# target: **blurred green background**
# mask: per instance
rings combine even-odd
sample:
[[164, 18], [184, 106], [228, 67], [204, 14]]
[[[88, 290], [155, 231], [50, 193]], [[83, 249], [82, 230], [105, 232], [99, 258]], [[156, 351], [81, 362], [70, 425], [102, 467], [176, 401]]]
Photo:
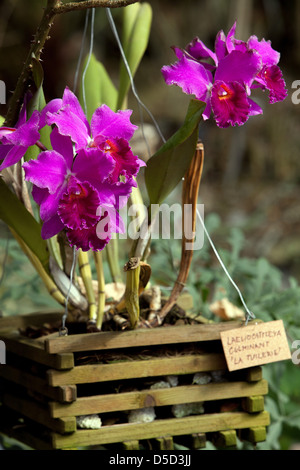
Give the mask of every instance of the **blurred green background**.
[[[167, 138], [182, 124], [190, 98], [177, 87], [167, 87], [160, 72], [161, 67], [176, 61], [171, 45], [183, 47], [197, 35], [212, 49], [216, 33], [222, 28], [226, 33], [237, 19], [237, 37], [246, 40], [252, 34], [272, 41], [272, 46], [282, 54], [280, 64], [290, 96], [283, 102], [269, 106], [266, 94], [257, 93], [257, 100], [264, 110], [263, 116], [251, 118], [242, 128], [218, 129], [212, 119], [201, 126], [200, 134], [205, 146], [205, 162], [198, 203], [204, 203], [207, 227], [233, 278], [239, 281], [248, 303], [258, 316], [264, 320], [283, 318], [291, 341], [300, 338], [300, 187], [300, 137], [299, 126], [300, 106], [292, 103], [293, 82], [300, 79], [300, 0], [161, 0], [151, 0], [153, 19], [149, 45], [134, 80], [140, 97], [150, 109]], [[0, 254], [0, 308], [4, 315], [27, 313], [46, 307], [57, 307], [44, 288], [37, 275], [5, 228], [1, 225]], [[39, 0], [22, 1], [14, 0], [0, 0], [0, 80], [5, 81], [8, 101], [16, 82], [46, 2]], [[61, 96], [66, 85], [73, 89], [75, 72], [82, 42], [85, 12], [79, 11], [57, 17], [42, 56], [45, 75], [44, 90], [47, 101]], [[300, 420], [297, 412], [300, 403], [299, 370], [292, 362], [271, 366], [266, 371], [271, 388], [268, 405], [272, 413], [273, 423], [266, 448], [286, 448], [300, 441]], [[209, 245], [205, 242], [204, 248], [195, 254], [188, 286], [199, 312], [210, 318], [209, 302], [225, 294], [235, 303], [239, 300], [211, 252]], [[95, 21], [94, 54], [104, 65], [117, 85], [120, 55], [104, 10], [97, 9]], [[153, 243], [151, 262], [156, 282], [172, 285], [176, 276], [180, 255], [180, 245], [176, 241]], [[147, 134], [153, 151], [161, 144], [146, 113], [144, 118], [150, 129]], [[133, 121], [139, 124], [139, 114], [135, 98], [130, 94], [128, 107], [134, 110]], [[136, 141], [132, 144], [141, 157], [147, 158], [145, 147]], [[116, 9], [112, 14], [121, 33], [121, 11]], [[180, 200], [180, 188], [172, 196], [172, 202]], [[126, 246], [121, 253], [121, 267], [127, 256]], [[0, 115], [5, 115], [7, 106], [0, 104]], [[89, 46], [88, 37], [84, 49], [86, 54]]]

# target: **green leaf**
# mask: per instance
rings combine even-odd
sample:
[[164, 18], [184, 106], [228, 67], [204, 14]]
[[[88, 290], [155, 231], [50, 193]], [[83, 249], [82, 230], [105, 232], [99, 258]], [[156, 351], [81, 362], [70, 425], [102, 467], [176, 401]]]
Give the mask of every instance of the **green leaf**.
[[[97, 60], [93, 53], [89, 60], [89, 64], [84, 77], [81, 83], [79, 93], [79, 100], [85, 112], [85, 102], [86, 104], [88, 121], [90, 121], [93, 114], [96, 109], [103, 104], [108, 105], [112, 110], [116, 110], [117, 95], [117, 91], [102, 63]], [[83, 70], [85, 70], [88, 59], [87, 55], [83, 65]]]
[[2, 203], [0, 206], [0, 219], [2, 220], [19, 235], [30, 249], [38, 258], [46, 270], [48, 272], [48, 265], [49, 255], [46, 243], [41, 237], [41, 226], [18, 199], [10, 190], [3, 180], [4, 179], [0, 178], [0, 199]]
[[5, 118], [2, 116], [0, 116], [0, 126], [2, 126], [5, 121]]
[[[123, 26], [122, 45], [132, 76], [134, 76], [142, 58], [147, 48], [150, 34], [152, 19], [152, 7], [147, 3], [136, 3], [123, 8]], [[118, 110], [123, 107], [130, 85], [130, 79], [123, 61], [122, 59], [120, 70], [120, 74], [119, 93], [117, 107]]]
[[191, 100], [185, 120], [182, 126], [147, 162], [147, 166], [145, 170], [145, 181], [149, 197], [150, 204], [161, 204], [182, 179], [188, 168], [194, 154], [198, 138], [198, 128], [202, 115], [205, 104], [197, 100]]
[[[46, 103], [43, 90], [44, 72], [41, 63], [37, 59], [33, 58], [32, 61], [32, 72], [36, 90], [35, 91], [32, 98], [29, 103], [27, 111], [29, 117], [35, 110], [41, 111], [45, 107]], [[51, 131], [51, 126], [46, 126], [40, 130], [40, 141], [47, 149], [51, 149], [50, 135]], [[37, 158], [38, 154], [40, 153], [40, 149], [36, 146], [31, 146], [27, 151], [24, 157], [26, 161]]]
[[32, 71], [33, 79], [35, 84], [36, 90], [29, 104], [30, 111], [30, 115], [34, 110], [39, 110], [39, 111], [46, 105], [43, 90], [44, 72], [41, 64], [40, 61], [33, 57], [32, 62]]

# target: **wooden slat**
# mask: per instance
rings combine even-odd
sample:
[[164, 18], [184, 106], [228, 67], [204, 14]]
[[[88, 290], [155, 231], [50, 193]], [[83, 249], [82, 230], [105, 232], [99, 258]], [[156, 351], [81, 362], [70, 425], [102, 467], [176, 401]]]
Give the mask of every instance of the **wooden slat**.
[[42, 343], [33, 339], [22, 337], [18, 331], [14, 331], [4, 332], [3, 329], [0, 333], [0, 339], [3, 340], [6, 346], [6, 351], [19, 355], [23, 357], [56, 369], [69, 369], [74, 367], [74, 357], [72, 353], [50, 354], [45, 351]]
[[48, 385], [45, 379], [38, 376], [33, 375], [21, 369], [6, 364], [5, 366], [0, 366], [0, 377], [6, 380], [22, 386], [23, 387], [31, 391], [37, 392], [42, 395], [56, 401], [63, 402], [70, 402], [76, 399], [76, 386], [65, 386], [53, 387]]
[[235, 447], [237, 444], [237, 440], [236, 431], [234, 430], [223, 430], [225, 431], [220, 431], [214, 435], [212, 440], [213, 444], [217, 447]]
[[211, 414], [174, 419], [156, 420], [150, 423], [144, 424], [122, 424], [110, 426], [105, 426], [97, 430], [81, 430], [69, 435], [60, 435], [56, 433], [52, 433], [52, 446], [57, 449], [71, 447], [80, 445], [85, 446], [107, 444], [131, 440], [148, 439], [156, 438], [158, 436], [174, 436], [198, 433], [204, 433], [234, 429], [243, 429], [251, 427], [266, 426], [270, 424], [269, 413], [265, 411], [258, 414], [252, 415], [242, 412]]
[[268, 390], [268, 385], [266, 379], [260, 382], [252, 383], [241, 382], [215, 383], [211, 383], [204, 385], [199, 385], [181, 386], [170, 388], [129, 392], [88, 397], [80, 397], [74, 402], [67, 405], [63, 405], [55, 402], [49, 403], [50, 411], [50, 415], [54, 418], [69, 416], [75, 416], [137, 409], [152, 406], [164, 406], [184, 403], [203, 402], [233, 398], [260, 395], [265, 395]]
[[169, 436], [165, 436], [167, 437], [159, 437], [154, 440], [153, 445], [153, 450], [174, 450], [174, 446], [173, 437]]
[[43, 407], [39, 404], [31, 400], [14, 396], [11, 394], [3, 394], [3, 404], [8, 407], [16, 411], [42, 425], [56, 432], [63, 433], [68, 433], [76, 431], [76, 417], [68, 417], [61, 419], [55, 419], [51, 418], [47, 409]]
[[252, 426], [248, 428], [250, 429], [245, 429], [241, 431], [240, 436], [242, 440], [246, 440], [254, 444], [265, 441], [267, 436], [267, 431], [265, 426]]
[[242, 405], [243, 410], [248, 412], [249, 413], [255, 413], [264, 410], [264, 397], [262, 396], [250, 396], [252, 397], [247, 397], [243, 400]]
[[52, 353], [60, 353], [112, 349], [131, 347], [172, 344], [220, 340], [220, 332], [226, 330], [239, 327], [243, 323], [239, 322], [224, 322], [224, 323], [200, 325], [188, 325], [149, 329], [140, 329], [128, 331], [112, 332], [103, 332], [73, 335], [48, 339], [45, 340], [45, 347], [47, 352]]
[[122, 443], [123, 445], [124, 450], [130, 451], [135, 450], [139, 450], [139, 441], [137, 440], [133, 440], [135, 441], [126, 441]]
[[96, 364], [77, 366], [68, 371], [51, 370], [47, 371], [49, 385], [54, 386], [68, 384], [76, 384], [102, 382], [116, 380], [122, 380], [130, 378], [142, 378], [147, 377], [169, 375], [191, 374], [197, 372], [219, 370], [226, 368], [226, 362], [223, 354], [216, 354], [213, 353], [209, 354], [179, 356], [168, 358], [158, 358], [146, 360], [134, 361], [125, 361], [117, 363], [105, 364]]

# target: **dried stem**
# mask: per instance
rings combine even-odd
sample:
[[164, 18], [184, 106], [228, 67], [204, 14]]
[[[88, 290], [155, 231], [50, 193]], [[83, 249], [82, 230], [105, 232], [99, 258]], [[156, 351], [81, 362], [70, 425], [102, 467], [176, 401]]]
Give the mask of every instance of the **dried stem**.
[[[202, 173], [204, 157], [204, 148], [202, 143], [198, 142], [194, 156], [185, 176], [182, 191], [182, 252], [179, 273], [170, 296], [168, 300], [151, 324], [152, 327], [162, 323], [167, 314], [172, 308], [185, 285], [188, 275], [193, 255], [193, 249], [187, 250], [186, 247], [186, 243], [194, 244], [196, 229], [196, 209], [199, 189]], [[192, 205], [192, 231], [194, 235], [192, 241], [187, 239], [185, 235], [185, 211], [184, 209], [187, 204]]]

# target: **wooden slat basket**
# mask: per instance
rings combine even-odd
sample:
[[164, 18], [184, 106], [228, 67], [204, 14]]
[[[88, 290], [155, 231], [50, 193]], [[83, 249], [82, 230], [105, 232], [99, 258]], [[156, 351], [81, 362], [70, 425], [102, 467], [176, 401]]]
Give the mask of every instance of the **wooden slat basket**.
[[113, 446], [129, 449], [173, 449], [176, 443], [184, 445], [189, 449], [205, 447], [207, 441], [211, 441], [219, 448], [236, 445], [237, 438], [255, 443], [266, 440], [266, 428], [269, 424], [269, 414], [264, 409], [264, 397], [268, 391], [268, 384], [262, 377], [262, 369], [256, 367], [237, 372], [228, 372], [220, 338], [220, 331], [238, 326], [238, 322], [226, 322], [217, 324], [172, 326], [128, 331], [75, 334], [59, 338], [58, 333], [32, 340], [19, 333], [20, 327], [29, 324], [55, 320], [56, 314], [43, 315], [8, 318], [0, 320], [0, 338], [6, 345], [6, 364], [0, 365], [0, 432], [16, 439], [34, 449], [63, 449], [93, 446], [109, 449]]

